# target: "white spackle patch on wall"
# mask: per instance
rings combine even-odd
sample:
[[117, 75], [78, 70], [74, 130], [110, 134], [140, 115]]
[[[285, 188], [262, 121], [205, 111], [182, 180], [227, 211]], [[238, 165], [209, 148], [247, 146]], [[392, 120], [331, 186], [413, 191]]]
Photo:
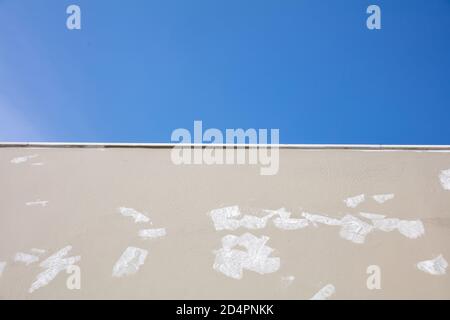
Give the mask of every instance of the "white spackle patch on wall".
[[368, 213], [360, 212], [359, 215], [364, 218], [370, 220], [370, 224], [350, 214], [348, 214], [340, 219], [318, 214], [314, 214], [303, 212], [301, 219], [295, 218], [291, 218], [291, 213], [282, 208], [277, 210], [264, 210], [268, 215], [262, 217], [248, 216], [244, 216], [241, 220], [235, 218], [241, 215], [238, 205], [210, 211], [210, 215], [214, 223], [216, 230], [234, 230], [240, 227], [245, 227], [249, 229], [260, 229], [265, 228], [268, 220], [274, 217], [273, 222], [276, 228], [287, 230], [297, 230], [307, 227], [311, 225], [316, 227], [320, 224], [331, 226], [340, 226], [340, 237], [358, 244], [364, 243], [367, 235], [375, 230], [387, 232], [398, 230], [402, 235], [412, 239], [422, 236], [425, 232], [423, 224], [420, 220], [402, 220], [395, 218], [388, 218], [384, 215], [372, 213]]
[[277, 215], [277, 217], [273, 219], [273, 222], [276, 227], [280, 229], [287, 230], [295, 230], [303, 228], [308, 226], [309, 224], [308, 220], [304, 219], [290, 218], [291, 214], [291, 213], [286, 211], [284, 208], [281, 208], [277, 210], [266, 210], [264, 211], [274, 214], [272, 215]]
[[336, 291], [334, 286], [332, 284], [328, 284], [316, 293], [310, 300], [325, 300], [331, 297], [335, 292]]
[[27, 202], [26, 203], [25, 202], [26, 206], [40, 206], [44, 207], [48, 205], [49, 201], [40, 200], [38, 199], [37, 201]]
[[165, 228], [159, 228], [157, 229], [144, 229], [139, 231], [139, 233], [138, 233], [141, 238], [147, 239], [151, 239], [156, 238], [163, 237], [166, 235], [166, 231]]
[[289, 276], [285, 276], [281, 277], [282, 282], [287, 286], [289, 286], [294, 282], [295, 278], [295, 276], [291, 275]]
[[1, 262], [0, 260], [0, 277], [1, 277], [6, 267], [6, 262]]
[[360, 195], [359, 195], [345, 199], [344, 202], [345, 203], [347, 207], [354, 208], [356, 208], [360, 203], [364, 202], [365, 198], [365, 196], [366, 195], [362, 194]]
[[404, 220], [400, 220], [397, 230], [403, 235], [411, 239], [415, 239], [420, 237], [421, 236], [425, 233], [424, 225], [423, 224], [420, 220], [410, 221]]
[[119, 277], [131, 275], [137, 273], [141, 265], [143, 265], [148, 254], [148, 251], [146, 250], [134, 247], [128, 247], [123, 253], [119, 259], [116, 263], [113, 268], [112, 275], [114, 277]]
[[[269, 257], [273, 251], [273, 249], [265, 245], [269, 238], [270, 237], [263, 236], [259, 238], [249, 233], [246, 233], [241, 236], [227, 235], [222, 238], [222, 248], [214, 251], [215, 255], [216, 255], [213, 267], [216, 271], [223, 273], [225, 275], [234, 279], [242, 279], [244, 269], [256, 272], [260, 274], [264, 274], [276, 272], [280, 267], [280, 258], [276, 257]], [[232, 249], [237, 246], [243, 246], [247, 251]]]
[[70, 266], [81, 260], [81, 256], [76, 256], [65, 258], [66, 255], [73, 249], [70, 245], [63, 248], [45, 260], [40, 263], [40, 267], [46, 269], [46, 270], [37, 275], [35, 282], [33, 282], [29, 290], [30, 294], [31, 293], [40, 288], [49, 284], [61, 271], [66, 270]]
[[212, 220], [217, 231], [224, 230], [235, 230], [242, 227], [249, 229], [260, 229], [265, 228], [268, 220], [276, 214], [276, 210], [263, 217], [258, 217], [249, 215], [245, 215], [239, 220], [234, 218], [240, 217], [241, 213], [238, 206], [231, 206], [212, 210], [209, 214]]
[[123, 207], [119, 207], [118, 210], [120, 214], [126, 217], [131, 217], [133, 218], [135, 223], [145, 223], [150, 221], [150, 219], [145, 215], [139, 212], [132, 208]]
[[341, 221], [342, 225], [340, 231], [340, 236], [345, 239], [351, 241], [355, 243], [360, 244], [364, 243], [366, 236], [373, 230], [373, 226], [351, 215], [346, 215]]
[[372, 219], [373, 225], [376, 229], [386, 232], [390, 232], [394, 230], [398, 230], [401, 234], [411, 239], [415, 239], [423, 235], [425, 231], [423, 224], [420, 220], [416, 220], [410, 221], [406, 220], [402, 220], [395, 218], [388, 218], [384, 219]]
[[26, 162], [30, 159], [38, 157], [38, 155], [36, 154], [32, 155], [17, 157], [11, 160], [10, 162], [14, 164], [18, 164]]
[[241, 215], [240, 211], [238, 206], [232, 206], [211, 210], [209, 214], [214, 224], [215, 229], [219, 231], [222, 230], [236, 230], [239, 226], [239, 221], [235, 219], [231, 219]]
[[379, 214], [371, 213], [360, 212], [360, 215], [365, 218], [370, 220], [374, 220], [383, 219], [387, 216]]
[[317, 227], [317, 224], [323, 224], [333, 226], [337, 226], [342, 225], [341, 220], [322, 215], [317, 214], [313, 214], [305, 212], [303, 212], [302, 215], [306, 220], [310, 221], [313, 225]]
[[21, 252], [19, 252], [15, 254], [14, 259], [15, 262], [18, 262], [26, 264], [27, 266], [38, 261], [39, 261], [39, 257], [37, 256]]
[[382, 204], [387, 201], [392, 199], [396, 196], [393, 194], [377, 194], [379, 195], [374, 195], [372, 198], [377, 202], [381, 204]]
[[422, 271], [433, 275], [444, 275], [448, 266], [448, 263], [442, 255], [437, 256], [435, 259], [422, 261], [417, 264], [417, 268]]
[[450, 190], [450, 169], [446, 170], [441, 171], [440, 176], [439, 176], [442, 187], [446, 190]]
[[340, 233], [340, 237], [358, 244], [364, 243], [367, 235], [375, 230], [380, 230], [386, 232], [397, 230], [403, 235], [409, 238], [414, 239], [422, 236], [425, 232], [423, 224], [420, 220], [414, 220], [412, 221], [396, 219], [386, 219], [384, 215], [369, 213], [365, 213], [361, 212], [360, 215], [365, 218], [371, 220], [371, 224], [361, 220], [354, 216], [349, 214], [340, 219], [332, 218], [325, 216], [316, 214], [304, 213], [301, 214], [309, 223], [315, 226], [318, 224], [322, 224], [332, 226], [341, 226]]

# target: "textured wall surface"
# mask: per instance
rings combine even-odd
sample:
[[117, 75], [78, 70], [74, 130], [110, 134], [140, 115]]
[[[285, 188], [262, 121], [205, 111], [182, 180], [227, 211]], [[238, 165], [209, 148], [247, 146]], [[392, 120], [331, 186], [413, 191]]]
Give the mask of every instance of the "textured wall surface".
[[[280, 149], [280, 168], [277, 175], [261, 176], [257, 165], [173, 165], [169, 149], [137, 148], [0, 148], [0, 299], [83, 299], [100, 298], [177, 299], [308, 299], [317, 294], [330, 299], [405, 299], [450, 298], [450, 282], [446, 262], [450, 257], [450, 192], [447, 188], [450, 152], [330, 150]], [[368, 289], [368, 266], [378, 267], [380, 289]], [[79, 271], [81, 289], [68, 290], [67, 280]], [[67, 274], [74, 265], [80, 269]]]

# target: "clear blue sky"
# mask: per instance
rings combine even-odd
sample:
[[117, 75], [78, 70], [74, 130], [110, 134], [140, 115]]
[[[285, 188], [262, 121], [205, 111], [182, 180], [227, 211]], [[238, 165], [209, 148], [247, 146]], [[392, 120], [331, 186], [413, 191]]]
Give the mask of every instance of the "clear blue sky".
[[[0, 0], [0, 141], [169, 142], [171, 133], [176, 128], [192, 128], [194, 120], [202, 120], [204, 127], [227, 128], [279, 128], [281, 143], [367, 143], [400, 144], [450, 144], [450, 0], [390, 0], [386, 1], [342, 0], [132, 0], [128, 1], [98, 0]], [[66, 7], [70, 4], [80, 5], [82, 12], [82, 31], [69, 31], [66, 27]], [[366, 7], [371, 4], [380, 5], [382, 12], [382, 30], [372, 32], [366, 28]]]

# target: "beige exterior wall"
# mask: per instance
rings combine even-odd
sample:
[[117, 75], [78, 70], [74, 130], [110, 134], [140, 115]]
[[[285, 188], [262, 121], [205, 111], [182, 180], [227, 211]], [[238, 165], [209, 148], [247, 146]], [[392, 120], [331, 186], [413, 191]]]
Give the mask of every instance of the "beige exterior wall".
[[[174, 165], [171, 161], [169, 148], [148, 148], [14, 147], [0, 147], [0, 263], [4, 262], [0, 278], [0, 299], [95, 299], [99, 298], [154, 299], [309, 299], [328, 283], [336, 290], [329, 299], [450, 299], [450, 274], [434, 275], [419, 270], [416, 263], [442, 255], [444, 259], [450, 260], [450, 191], [445, 189], [439, 177], [442, 171], [450, 168], [450, 153], [442, 151], [406, 150], [303, 149], [285, 148], [280, 149], [280, 168], [277, 175], [261, 176], [256, 165]], [[248, 232], [256, 237], [269, 236], [266, 246], [274, 249], [268, 257], [279, 258], [280, 266], [276, 271], [263, 274], [245, 269], [241, 279], [234, 279], [213, 268], [217, 250], [221, 248], [221, 239], [227, 235], [240, 236]], [[274, 210], [284, 207], [294, 219], [304, 219], [304, 212], [335, 218], [339, 225], [308, 221], [304, 228], [293, 230], [278, 229], [273, 221], [279, 216], [268, 217], [265, 227], [250, 229], [244, 225], [234, 230], [217, 230], [209, 214], [210, 210], [238, 205], [242, 214], [261, 217], [268, 213], [263, 210]], [[376, 221], [360, 216], [361, 212], [383, 215], [405, 221], [421, 221], [425, 232], [415, 238], [406, 236], [397, 229], [388, 232], [375, 227]], [[135, 273], [120, 277], [113, 277], [113, 267], [127, 247], [135, 247], [148, 251], [145, 261]], [[343, 238], [346, 215], [350, 215], [372, 228], [362, 244]], [[66, 282], [69, 276], [63, 267], [71, 262], [65, 258], [79, 256], [82, 260], [73, 262], [81, 269], [81, 290], [68, 290]], [[369, 276], [366, 271], [370, 265], [379, 266], [381, 273], [381, 290], [368, 290], [366, 283]], [[119, 207], [133, 208], [149, 217], [150, 221], [138, 223], [118, 212]], [[154, 239], [143, 240], [138, 234], [141, 229], [165, 228], [167, 235]], [[53, 254], [69, 245], [73, 248], [65, 256], [56, 261], [56, 267], [50, 263], [39, 265]], [[39, 261], [28, 264], [14, 260], [19, 251], [37, 257]], [[365, 200], [353, 208], [346, 205], [344, 198], [365, 194]], [[30, 293], [29, 289], [36, 280], [47, 276], [48, 283]], [[379, 194], [393, 194], [394, 198], [379, 204], [372, 197]], [[41, 273], [60, 266], [60, 274]]]

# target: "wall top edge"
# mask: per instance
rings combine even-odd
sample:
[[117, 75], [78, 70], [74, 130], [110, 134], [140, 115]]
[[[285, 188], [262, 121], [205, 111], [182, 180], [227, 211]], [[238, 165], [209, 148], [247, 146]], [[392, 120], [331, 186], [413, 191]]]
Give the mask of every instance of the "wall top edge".
[[45, 148], [153, 148], [157, 149], [164, 148], [172, 148], [176, 146], [193, 147], [236, 147], [240, 148], [269, 147], [277, 147], [281, 149], [312, 149], [327, 150], [331, 149], [338, 150], [342, 149], [363, 150], [450, 150], [450, 145], [395, 145], [373, 144], [272, 144], [274, 145], [266, 144], [185, 144], [163, 143], [103, 143], [99, 142], [91, 143], [70, 143], [60, 142], [56, 143], [46, 142], [0, 142], [0, 148], [22, 147]]

